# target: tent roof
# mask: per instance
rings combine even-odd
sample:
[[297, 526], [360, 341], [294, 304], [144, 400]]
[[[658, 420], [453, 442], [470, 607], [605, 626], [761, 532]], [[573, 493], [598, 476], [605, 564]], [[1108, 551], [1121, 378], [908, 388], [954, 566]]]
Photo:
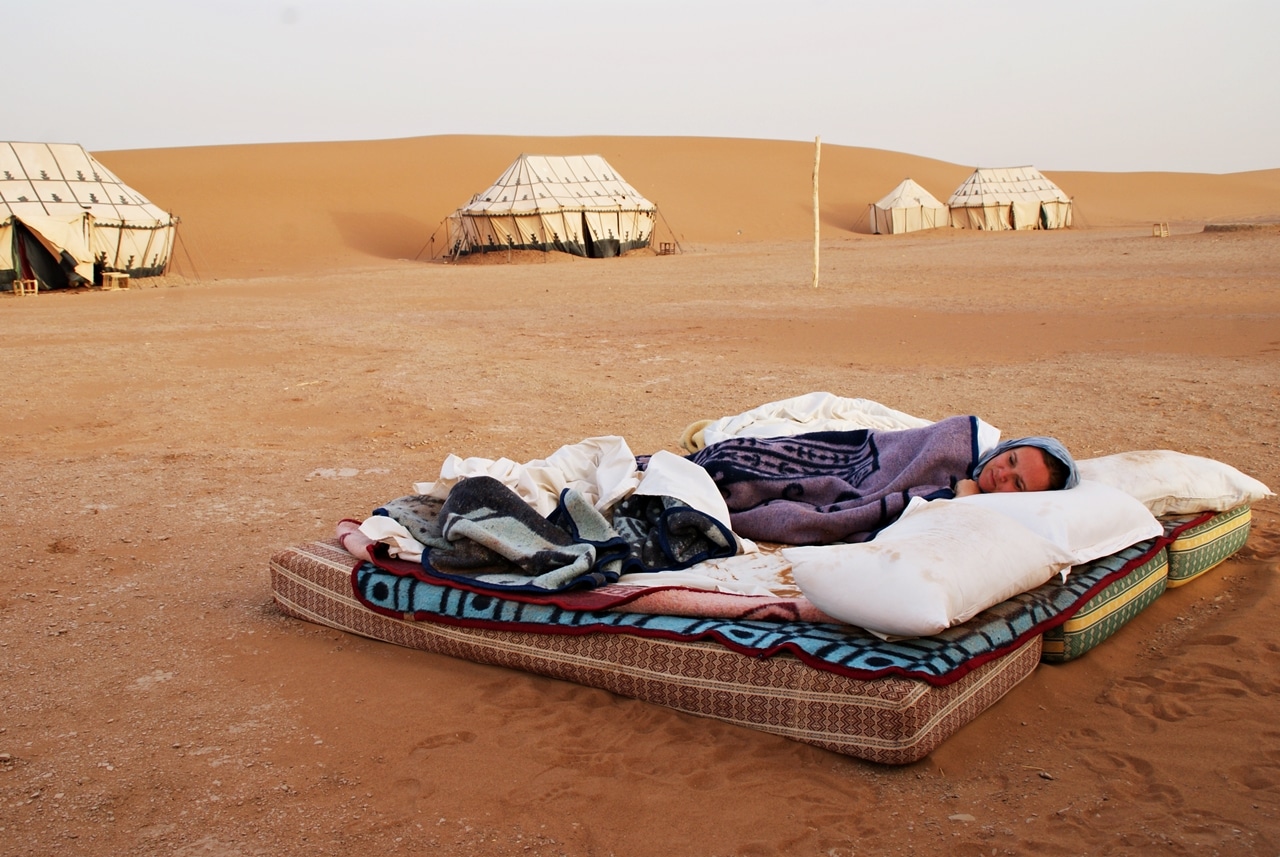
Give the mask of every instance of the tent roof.
[[1047, 201], [1070, 202], [1070, 198], [1056, 185], [1031, 165], [1008, 168], [979, 168], [951, 195], [947, 204], [952, 207], [995, 205], [1009, 204], [1015, 202]]
[[883, 198], [874, 204], [877, 208], [888, 210], [903, 208], [930, 208], [943, 209], [947, 207], [921, 186], [908, 177]]
[[50, 143], [0, 142], [0, 222], [12, 217], [51, 218], [67, 221], [90, 212], [96, 221], [134, 225], [171, 223], [173, 218], [122, 181], [98, 162], [80, 144]]
[[602, 157], [597, 155], [549, 156], [521, 154], [492, 186], [458, 210], [458, 214], [504, 214], [562, 210], [612, 211], [623, 210], [656, 211], [656, 206], [627, 183]]

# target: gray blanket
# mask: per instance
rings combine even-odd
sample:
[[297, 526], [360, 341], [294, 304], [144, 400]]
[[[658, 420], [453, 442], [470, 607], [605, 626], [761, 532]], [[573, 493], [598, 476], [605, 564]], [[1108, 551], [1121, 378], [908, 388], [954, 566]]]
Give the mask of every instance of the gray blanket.
[[619, 503], [608, 520], [575, 490], [563, 491], [557, 509], [545, 519], [502, 482], [487, 476], [474, 476], [457, 483], [444, 501], [419, 495], [398, 498], [373, 511], [395, 519], [426, 547], [421, 563], [426, 576], [482, 588], [543, 592], [597, 586], [616, 581], [621, 574], [686, 568], [706, 559], [731, 556], [737, 552], [737, 540], [725, 525], [671, 497], [634, 495]]

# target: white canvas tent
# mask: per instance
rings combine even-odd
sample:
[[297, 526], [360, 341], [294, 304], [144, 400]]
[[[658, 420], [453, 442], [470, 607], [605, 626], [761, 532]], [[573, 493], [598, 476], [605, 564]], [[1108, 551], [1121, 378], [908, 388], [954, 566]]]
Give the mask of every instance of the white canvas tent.
[[1032, 166], [1010, 168], [979, 168], [952, 194], [947, 203], [950, 210], [950, 222], [953, 227], [990, 230], [1067, 228], [1072, 225], [1072, 200], [1059, 188]]
[[9, 289], [14, 279], [37, 279], [43, 289], [89, 284], [104, 271], [123, 272], [137, 278], [162, 274], [170, 260], [177, 220], [121, 181], [77, 144], [0, 142], [0, 288]]
[[633, 188], [599, 155], [543, 156], [521, 154], [489, 189], [477, 195], [448, 218], [450, 256], [514, 249], [555, 250], [586, 257], [610, 257], [650, 244], [658, 208]]
[[906, 178], [893, 190], [879, 201], [869, 206], [869, 217], [873, 234], [896, 234], [948, 226], [948, 208], [930, 193], [910, 178]]

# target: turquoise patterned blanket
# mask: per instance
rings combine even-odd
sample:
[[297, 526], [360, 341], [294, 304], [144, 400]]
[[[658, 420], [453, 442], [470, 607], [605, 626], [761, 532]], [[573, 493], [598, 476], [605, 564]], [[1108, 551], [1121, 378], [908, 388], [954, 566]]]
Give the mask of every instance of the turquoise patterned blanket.
[[1073, 570], [1064, 584], [1055, 580], [984, 611], [970, 621], [932, 637], [888, 641], [852, 626], [801, 622], [727, 620], [625, 612], [625, 606], [607, 610], [581, 610], [543, 601], [518, 600], [490, 592], [472, 591], [387, 571], [367, 562], [352, 569], [354, 595], [371, 610], [398, 618], [483, 628], [569, 634], [600, 633], [632, 634], [680, 640], [710, 639], [747, 655], [766, 657], [786, 652], [813, 667], [862, 679], [897, 674], [921, 679], [938, 686], [951, 683], [979, 665], [1019, 647], [1029, 638], [1066, 621], [1097, 592], [1115, 580], [1157, 557], [1166, 541], [1150, 540]]

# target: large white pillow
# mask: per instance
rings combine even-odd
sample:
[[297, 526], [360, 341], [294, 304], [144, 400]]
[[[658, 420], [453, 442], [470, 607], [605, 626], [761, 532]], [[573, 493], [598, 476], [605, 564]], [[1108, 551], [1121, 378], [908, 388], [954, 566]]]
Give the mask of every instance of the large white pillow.
[[1189, 514], [1206, 511], [1225, 511], [1275, 495], [1266, 485], [1223, 462], [1169, 450], [1142, 450], [1077, 461], [1080, 477], [1106, 484], [1126, 492], [1146, 505], [1154, 515]]
[[1006, 515], [1068, 551], [1077, 565], [1112, 554], [1138, 542], [1161, 535], [1163, 528], [1146, 506], [1127, 493], [1096, 481], [1084, 479], [1075, 487], [1067, 490], [1035, 492], [1004, 492], [975, 495], [959, 499], [955, 502], [980, 506]]
[[785, 548], [781, 553], [792, 565], [793, 577], [805, 596], [827, 615], [879, 634], [891, 636], [929, 636], [967, 620], [984, 609], [1040, 585], [1073, 563], [1071, 554], [998, 511], [954, 501], [926, 502], [916, 497], [896, 522], [867, 543]]

